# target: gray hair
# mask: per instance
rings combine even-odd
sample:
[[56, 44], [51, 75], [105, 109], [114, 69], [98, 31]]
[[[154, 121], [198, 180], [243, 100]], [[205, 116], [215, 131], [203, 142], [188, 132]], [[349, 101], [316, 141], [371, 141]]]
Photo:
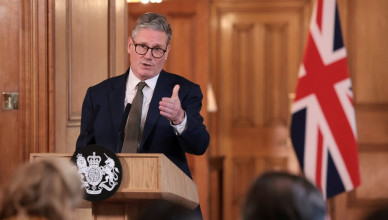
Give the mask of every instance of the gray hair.
[[139, 17], [135, 26], [132, 31], [132, 40], [136, 37], [138, 30], [143, 29], [149, 29], [163, 32], [167, 34], [167, 40], [166, 45], [168, 45], [172, 37], [172, 31], [168, 22], [166, 18], [162, 15], [161, 14], [148, 12], [144, 14]]

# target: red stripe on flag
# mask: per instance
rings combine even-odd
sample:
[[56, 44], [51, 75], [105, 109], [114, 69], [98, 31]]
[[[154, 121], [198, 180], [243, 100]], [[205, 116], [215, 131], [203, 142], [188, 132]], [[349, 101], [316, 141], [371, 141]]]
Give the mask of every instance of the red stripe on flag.
[[320, 128], [318, 128], [318, 132], [317, 149], [316, 168], [316, 175], [315, 179], [316, 183], [315, 183], [317, 188], [321, 190], [321, 192], [323, 191], [321, 183], [322, 183], [322, 167], [323, 143], [323, 136]]
[[347, 97], [352, 105], [353, 107], [353, 98], [351, 96], [347, 95]]
[[322, 0], [318, 0], [317, 5], [317, 12], [316, 17], [317, 15], [317, 19], [316, 21], [318, 26], [321, 31], [322, 29], [322, 16], [323, 6], [323, 2]]

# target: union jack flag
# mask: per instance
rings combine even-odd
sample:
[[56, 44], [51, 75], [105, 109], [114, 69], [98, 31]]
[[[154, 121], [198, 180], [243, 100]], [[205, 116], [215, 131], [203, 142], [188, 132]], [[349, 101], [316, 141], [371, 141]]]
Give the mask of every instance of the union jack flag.
[[294, 102], [292, 108], [291, 137], [294, 148], [301, 167], [306, 177], [316, 185], [322, 192], [323, 196], [327, 198], [342, 192], [351, 190], [360, 185], [360, 177], [357, 146], [357, 135], [353, 102], [353, 96], [347, 63], [346, 50], [343, 43], [338, 10], [336, 0], [317, 0], [314, 8], [309, 31], [308, 39], [302, 63], [300, 67]]

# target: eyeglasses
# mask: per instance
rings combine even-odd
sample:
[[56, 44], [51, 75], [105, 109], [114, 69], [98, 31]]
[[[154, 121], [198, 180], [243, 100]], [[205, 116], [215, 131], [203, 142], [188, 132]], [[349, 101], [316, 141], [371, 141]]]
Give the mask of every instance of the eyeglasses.
[[134, 44], [135, 48], [135, 52], [140, 55], [144, 55], [149, 51], [147, 50], [151, 49], [151, 53], [153, 57], [157, 58], [161, 58], [165, 54], [166, 50], [156, 47], [152, 48], [147, 46], [143, 44], [138, 44], [133, 40], [132, 40]]

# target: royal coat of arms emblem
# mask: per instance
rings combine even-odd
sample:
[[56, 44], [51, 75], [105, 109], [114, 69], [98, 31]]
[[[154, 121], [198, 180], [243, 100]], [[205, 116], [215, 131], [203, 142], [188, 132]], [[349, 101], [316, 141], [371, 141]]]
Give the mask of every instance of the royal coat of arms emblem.
[[112, 151], [106, 152], [106, 148], [96, 145], [92, 145], [85, 147], [87, 149], [82, 149], [83, 152], [75, 152], [72, 159], [75, 163], [77, 167], [78, 172], [81, 176], [82, 186], [85, 190], [86, 195], [85, 196], [87, 200], [92, 201], [98, 201], [103, 200], [111, 196], [117, 189], [120, 184], [121, 180], [121, 165], [117, 157]]
[[118, 184], [117, 179], [118, 181], [118, 175], [119, 171], [117, 167], [115, 167], [115, 163], [113, 159], [104, 154], [106, 156], [105, 165], [100, 166], [101, 159], [102, 160], [100, 156], [96, 156], [96, 152], [93, 152], [93, 155], [87, 157], [87, 160], [80, 154], [77, 155], [77, 163], [78, 171], [81, 175], [82, 179], [82, 185], [85, 189], [88, 194], [100, 194], [103, 189], [110, 191]]

